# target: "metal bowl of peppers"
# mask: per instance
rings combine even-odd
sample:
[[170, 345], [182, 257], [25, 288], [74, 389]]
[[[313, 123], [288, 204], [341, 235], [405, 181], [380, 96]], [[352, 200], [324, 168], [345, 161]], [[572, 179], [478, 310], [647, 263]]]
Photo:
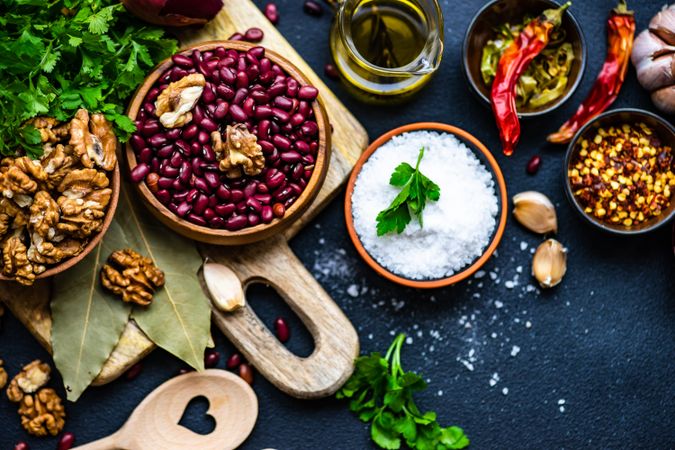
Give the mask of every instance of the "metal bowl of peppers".
[[[471, 21], [464, 38], [462, 60], [465, 76], [474, 93], [487, 105], [491, 105], [491, 85], [487, 84], [483, 77], [483, 69], [485, 65], [484, 50], [491, 41], [497, 39], [499, 32], [509, 26], [524, 24], [526, 20], [536, 18], [547, 10], [561, 8], [560, 4], [550, 0], [495, 0], [482, 7]], [[566, 42], [571, 43], [573, 57], [569, 71], [567, 83], [555, 99], [547, 102], [541, 102], [535, 106], [527, 104], [518, 106], [518, 116], [523, 117], [535, 117], [551, 112], [567, 101], [573, 94], [582, 80], [587, 58], [586, 42], [582, 31], [577, 21], [568, 9], [563, 14], [559, 29]]]

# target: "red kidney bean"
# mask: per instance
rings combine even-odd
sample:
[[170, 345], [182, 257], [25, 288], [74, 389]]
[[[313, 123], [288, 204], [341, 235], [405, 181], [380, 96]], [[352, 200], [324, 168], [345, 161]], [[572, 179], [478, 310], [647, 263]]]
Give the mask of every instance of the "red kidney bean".
[[269, 188], [265, 184], [261, 182], [260, 184], [259, 182], [256, 188], [256, 192], [259, 194], [265, 194], [269, 193]]
[[318, 95], [318, 91], [315, 87], [307, 85], [305, 85], [300, 88], [298, 92], [298, 98], [301, 100], [311, 101], [315, 100]]
[[258, 201], [263, 204], [263, 205], [268, 204], [271, 202], [271, 195], [266, 193], [262, 194], [261, 192], [260, 194], [256, 194], [252, 197], [254, 198]]
[[214, 210], [209, 207], [207, 207], [204, 211], [203, 215], [204, 219], [208, 221], [208, 222], [212, 221], [215, 217], [217, 217], [215, 212], [214, 211]]
[[252, 227], [258, 225], [260, 222], [261, 221], [259, 216], [257, 214], [253, 213], [249, 214], [248, 215], [248, 226]]
[[260, 28], [252, 27], [254, 28], [250, 28], [245, 32], [244, 36], [246, 40], [250, 42], [260, 42], [264, 37], [264, 33]]
[[283, 344], [288, 341], [290, 337], [290, 329], [286, 321], [283, 317], [279, 317], [275, 320], [274, 325], [275, 331], [278, 338]]
[[235, 41], [244, 41], [245, 39], [244, 35], [240, 33], [237, 32], [233, 34], [226, 40]]
[[151, 89], [150, 89], [147, 95], [146, 96], [145, 100], [148, 101], [152, 102], [153, 101], [157, 98], [160, 92], [159, 88], [155, 87]]
[[248, 117], [253, 117], [255, 112], [255, 101], [251, 98], [247, 98], [243, 103], [242, 108], [245, 113]]
[[130, 175], [131, 179], [134, 183], [138, 183], [143, 180], [144, 180], [146, 176], [150, 173], [150, 166], [145, 163], [140, 163], [132, 170]]
[[176, 168], [172, 167], [168, 164], [167, 164], [163, 166], [160, 165], [160, 174], [166, 177], [173, 178], [177, 177], [179, 174], [179, 170]]
[[284, 206], [287, 208], [288, 208], [297, 200], [297, 196], [291, 196], [284, 202]]
[[287, 81], [287, 84], [286, 95], [293, 98], [297, 96], [299, 91], [299, 83], [294, 79], [289, 77]]
[[203, 192], [209, 194], [213, 191], [204, 178], [194, 178], [194, 187]]
[[175, 151], [171, 156], [169, 160], [169, 164], [173, 167], [175, 168], [179, 168], [182, 164], [183, 163], [183, 159], [179, 152]]
[[246, 185], [246, 186], [244, 190], [244, 195], [247, 199], [255, 194], [257, 190], [257, 181], [253, 181]]
[[273, 219], [274, 217], [272, 207], [268, 205], [266, 205], [262, 207], [262, 208], [260, 216], [261, 217], [261, 221], [266, 224], [270, 223]]
[[139, 161], [146, 164], [150, 164], [153, 157], [153, 153], [148, 147], [144, 148], [138, 153], [138, 157]]
[[182, 184], [187, 185], [189, 182], [191, 178], [192, 174], [192, 169], [191, 164], [186, 161], [182, 160], [180, 168], [178, 178], [181, 183]]
[[144, 139], [137, 133], [135, 133], [131, 136], [130, 141], [131, 145], [134, 150], [139, 151], [144, 148], [145, 148], [146, 144]]
[[296, 127], [302, 124], [305, 120], [305, 116], [299, 113], [294, 113], [290, 118], [289, 124], [293, 127]]
[[218, 68], [219, 58], [212, 57], [207, 59], [204, 63], [209, 74], [213, 72]]
[[155, 195], [161, 203], [166, 204], [171, 200], [171, 195], [167, 189], [159, 189], [155, 194]]
[[199, 192], [196, 188], [192, 188], [188, 193], [186, 199], [189, 203], [193, 203], [199, 194]]
[[291, 148], [292, 142], [290, 139], [282, 135], [278, 134], [273, 136], [272, 141], [272, 142], [279, 150], [283, 151], [287, 151]]
[[125, 373], [125, 378], [127, 381], [131, 381], [135, 379], [139, 376], [142, 371], [143, 367], [141, 362], [137, 362], [128, 369]]
[[207, 144], [202, 147], [202, 154], [206, 162], [215, 162], [217, 158], [216, 154], [211, 145]]
[[193, 213], [191, 213], [187, 215], [187, 220], [197, 225], [202, 226], [207, 226], [207, 222], [204, 219], [204, 218], [197, 215]]
[[278, 10], [275, 4], [273, 3], [268, 3], [264, 8], [264, 14], [267, 19], [273, 24], [275, 25], [278, 23], [279, 17]]
[[236, 88], [240, 89], [248, 87], [249, 83], [249, 78], [246, 72], [245, 71], [241, 71], [236, 74], [236, 85], [235, 83]]
[[158, 184], [159, 188], [164, 189], [169, 189], [172, 187], [174, 180], [173, 178], [164, 177], [160, 177], [158, 180]]
[[244, 101], [247, 97], [248, 93], [248, 89], [246, 88], [241, 88], [236, 91], [233, 101], [232, 99], [233, 104], [239, 105], [241, 106]]
[[151, 102], [147, 102], [143, 105], [143, 109], [150, 115], [154, 115], [155, 109], [155, 105]]
[[242, 214], [246, 213], [248, 208], [245, 201], [244, 201], [237, 203], [235, 206], [235, 210], [237, 213]]
[[205, 130], [210, 133], [214, 131], [218, 130], [218, 125], [209, 118], [208, 117], [204, 117], [200, 123], [201, 128]]
[[221, 58], [218, 64], [219, 68], [228, 67], [232, 67], [236, 61], [236, 59], [228, 56], [224, 56], [226, 57]]
[[231, 203], [227, 203], [229, 204], [221, 205], [217, 205], [214, 207], [214, 211], [221, 217], [223, 218], [227, 218], [231, 216], [235, 210], [235, 205]]
[[261, 90], [255, 90], [250, 93], [250, 97], [259, 105], [267, 103], [270, 101], [270, 96], [265, 92]]
[[280, 218], [284, 216], [285, 214], [285, 206], [281, 203], [275, 203], [272, 207], [273, 213], [275, 217]]
[[287, 112], [281, 109], [277, 108], [272, 108], [272, 114], [279, 122], [283, 123], [287, 123], [290, 119], [290, 114]]
[[181, 154], [185, 156], [189, 156], [190, 154], [190, 149], [188, 145], [184, 140], [180, 139], [178, 139], [174, 144], [176, 148]]
[[276, 172], [273, 176], [268, 179], [267, 184], [269, 188], [273, 190], [278, 188], [282, 186], [285, 180], [285, 175], [281, 172]]
[[159, 148], [166, 144], [167, 142], [166, 136], [162, 133], [159, 133], [154, 135], [147, 140], [148, 144], [153, 147], [158, 148]]
[[[263, 140], [269, 140], [270, 122], [269, 120], [261, 120], [258, 125], [258, 128], [259, 138]], [[256, 111], [256, 117], [258, 112], [259, 108], [257, 108]], [[270, 110], [270, 115], [271, 113], [271, 108]]]
[[331, 63], [327, 63], [324, 67], [324, 72], [327, 77], [332, 79], [337, 80], [340, 78], [338, 68], [337, 70], [336, 66]]
[[193, 67], [193, 63], [192, 59], [184, 55], [180, 54], [177, 54], [172, 56], [172, 61], [178, 66], [185, 69], [188, 69]]
[[202, 120], [204, 117], [204, 111], [202, 107], [198, 104], [192, 109], [193, 120], [195, 124], [199, 124]]
[[203, 177], [206, 182], [210, 188], [215, 189], [217, 189], [220, 185], [220, 181], [217, 174], [216, 174], [212, 172], [206, 172]]
[[279, 108], [284, 109], [282, 110], [289, 111], [292, 107], [293, 103], [292, 102], [289, 98], [282, 96], [277, 96], [274, 100], [274, 105]]
[[311, 112], [311, 108], [310, 103], [305, 101], [301, 101], [299, 104], [298, 109], [298, 113], [302, 114], [303, 117], [307, 118]]
[[271, 85], [268, 89], [267, 93], [268, 93], [270, 97], [275, 97], [281, 95], [285, 93], [287, 88], [286, 83], [282, 82], [275, 82], [275, 83]]
[[156, 152], [157, 157], [162, 159], [166, 159], [170, 157], [173, 154], [174, 150], [173, 145], [169, 144], [162, 147]]
[[244, 193], [242, 190], [236, 189], [230, 190], [231, 194], [231, 201], [235, 203], [239, 203], [241, 201], [245, 198]]
[[254, 381], [253, 373], [253, 369], [252, 368], [249, 364], [245, 363], [241, 363], [239, 367], [239, 375], [244, 381], [250, 385], [252, 385]]
[[286, 187], [281, 186], [283, 187], [278, 188], [273, 194], [274, 199], [280, 202], [282, 202], [289, 198], [291, 194], [292, 194], [294, 190], [289, 186], [284, 186]]
[[243, 215], [234, 215], [227, 219], [224, 226], [227, 230], [234, 231], [244, 228], [248, 225], [248, 220], [247, 216]]
[[217, 106], [217, 104], [213, 103], [206, 106], [206, 110], [208, 114], [208, 115], [213, 116], [213, 112], [214, 113]]
[[197, 124], [193, 123], [188, 125], [183, 129], [182, 137], [186, 140], [190, 140], [194, 138], [197, 134], [199, 130]]
[[178, 209], [176, 204], [174, 203], [172, 203], [168, 205], [168, 209], [174, 214], [177, 215], [177, 209]]
[[303, 188], [305, 188], [307, 184], [307, 179], [308, 181], [311, 177], [313, 170], [311, 169], [305, 169], [304, 176], [304, 177], [301, 181], [300, 179], [300, 183]]
[[222, 185], [219, 185], [216, 191], [216, 195], [221, 199], [226, 201], [230, 199], [231, 197], [231, 192], [228, 188], [221, 184]]
[[210, 196], [209, 194], [209, 202], [208, 204], [210, 208], [211, 208], [215, 207], [218, 203], [219, 199], [218, 198], [215, 194], [211, 194]]
[[60, 438], [58, 443], [57, 450], [68, 450], [72, 448], [75, 442], [75, 435], [71, 432], [66, 432]]
[[216, 94], [213, 90], [210, 84], [209, 85], [208, 83], [203, 91], [201, 99], [205, 104], [209, 104], [213, 103], [216, 99]]
[[250, 197], [246, 202], [246, 206], [248, 207], [250, 211], [260, 214], [261, 213], [262, 205], [260, 202], [253, 197]]
[[318, 142], [314, 141], [313, 140], [310, 144], [310, 149], [313, 154], [317, 154], [316, 153], [318, 149]]
[[318, 132], [318, 125], [313, 121], [307, 121], [301, 125], [301, 131], [304, 135], [309, 136], [315, 136]]
[[183, 217], [191, 211], [192, 207], [192, 205], [186, 201], [182, 202], [178, 205], [175, 213], [180, 217]]
[[294, 183], [290, 183], [289, 186], [296, 195], [297, 196], [299, 196], [302, 192], [302, 190], [298, 184]]
[[248, 64], [246, 60], [245, 55], [241, 54], [240, 54], [237, 59], [237, 67], [236, 65], [237, 72], [240, 72], [245, 71], [248, 66]]
[[311, 0], [306, 0], [303, 5], [303, 10], [309, 15], [311, 15], [317, 17], [322, 15], [323, 13], [323, 9], [321, 5], [315, 1]]
[[207, 144], [210, 140], [210, 136], [206, 131], [200, 130], [197, 137], [198, 142], [202, 144]]
[[310, 145], [305, 142], [300, 140], [296, 140], [293, 144], [293, 147], [299, 151], [300, 153], [307, 154], [310, 152]]
[[259, 76], [258, 81], [263, 84], [266, 85], [273, 83], [275, 76], [274, 72], [270, 70], [271, 71], [264, 72]]
[[188, 73], [186, 70], [176, 67], [172, 70], [170, 79], [173, 82], [177, 81], [188, 75]]
[[192, 51], [191, 56], [192, 61], [193, 59], [194, 64], [197, 64], [202, 61], [202, 55], [200, 50], [196, 49]]
[[218, 105], [213, 114], [214, 118], [217, 120], [221, 120], [225, 118], [229, 110], [229, 105], [227, 102], [223, 102], [219, 104]]
[[300, 179], [301, 179], [304, 174], [304, 166], [301, 164], [296, 164], [291, 172], [291, 178], [296, 181]]
[[230, 106], [230, 114], [234, 120], [234, 121], [239, 122], [245, 122], [248, 118], [248, 117], [241, 107], [234, 104]]
[[186, 201], [189, 193], [189, 191], [185, 190], [177, 192], [175, 194], [174, 192], [172, 200], [175, 202], [181, 202]]
[[204, 356], [204, 364], [205, 368], [212, 368], [216, 366], [220, 358], [220, 354], [219, 352], [214, 350], [215, 349], [206, 349]]
[[222, 217], [216, 216], [214, 217], [208, 221], [210, 227], [215, 228], [223, 228], [225, 221]]
[[197, 141], [196, 141], [190, 144], [190, 151], [192, 156], [200, 156], [202, 152], [202, 145]]
[[166, 131], [165, 135], [168, 140], [174, 141], [180, 137], [181, 135], [181, 129], [179, 128], [174, 128], [167, 131]]
[[14, 450], [29, 450], [30, 448], [28, 444], [27, 443], [23, 441], [20, 441], [16, 443], [14, 447]]
[[256, 65], [252, 65], [245, 69], [245, 72], [249, 80], [252, 82], [257, 79], [260, 73], [260, 68]]
[[537, 173], [541, 165], [542, 160], [540, 156], [538, 155], [534, 155], [528, 162], [526, 166], [526, 172], [531, 175], [533, 175]]
[[268, 59], [270, 58], [262, 57], [260, 60], [259, 67], [260, 65], [261, 74], [265, 74], [272, 71], [272, 64], [271, 60]]
[[281, 160], [288, 163], [296, 163], [300, 161], [302, 157], [303, 156], [299, 153], [291, 150], [292, 151], [282, 152], [281, 155]]
[[[228, 67], [222, 67], [219, 71], [221, 81], [222, 81], [228, 85], [233, 86], [236, 81], [236, 74], [232, 68]], [[223, 86], [225, 85], [221, 85], [219, 86]]]
[[[255, 110], [255, 118], [259, 120], [268, 118], [272, 116], [273, 114], [273, 110], [270, 106], [266, 105], [259, 105]], [[269, 132], [269, 129], [266, 131]]]

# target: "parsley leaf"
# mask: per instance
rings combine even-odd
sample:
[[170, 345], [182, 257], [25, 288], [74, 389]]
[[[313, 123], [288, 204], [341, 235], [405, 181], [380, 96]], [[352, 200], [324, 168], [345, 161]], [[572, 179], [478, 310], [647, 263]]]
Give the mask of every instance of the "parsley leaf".
[[117, 136], [124, 143], [135, 129], [134, 123], [124, 115], [126, 103], [149, 70], [176, 51], [177, 41], [166, 36], [162, 28], [148, 25], [129, 14], [118, 0], [54, 0], [50, 2], [39, 0], [0, 0], [0, 85], [0, 115], [4, 118], [0, 125], [0, 155], [11, 155], [22, 149], [32, 157], [39, 157], [41, 153], [39, 142], [35, 143], [35, 132], [24, 126], [27, 120], [39, 115], [52, 116], [60, 120], [68, 120], [80, 108], [86, 108], [93, 112], [102, 112], [114, 125]]
[[425, 389], [427, 385], [421, 376], [413, 372], [405, 372], [401, 365], [401, 349], [406, 335], [400, 334], [395, 339], [384, 357], [377, 353], [357, 358], [354, 373], [336, 395], [337, 399], [350, 399], [349, 407], [351, 411], [357, 414], [362, 421], [371, 423], [370, 431], [372, 440], [381, 448], [393, 450], [400, 449], [403, 442], [413, 450], [438, 450], [461, 449], [469, 446], [469, 440], [461, 428], [454, 426], [442, 428], [437, 421], [435, 412], [421, 413], [414, 402], [413, 394]]
[[421, 148], [415, 168], [405, 162], [396, 167], [390, 178], [390, 185], [403, 188], [399, 194], [386, 209], [380, 212], [376, 218], [377, 222], [377, 235], [381, 236], [391, 232], [402, 233], [411, 220], [411, 213], [416, 216], [421, 226], [423, 226], [422, 213], [426, 205], [427, 200], [437, 201], [440, 197], [440, 187], [419, 171], [419, 166], [424, 154], [424, 148]]

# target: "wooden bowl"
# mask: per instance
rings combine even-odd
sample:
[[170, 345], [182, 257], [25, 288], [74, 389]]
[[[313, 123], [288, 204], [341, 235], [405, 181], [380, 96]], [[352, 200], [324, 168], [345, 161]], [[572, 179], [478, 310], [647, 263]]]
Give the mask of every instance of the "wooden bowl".
[[[455, 284], [469, 277], [481, 268], [495, 251], [503, 235], [507, 221], [508, 209], [507, 191], [505, 181], [499, 165], [491, 153], [479, 140], [469, 133], [456, 127], [446, 124], [430, 122], [422, 122], [407, 125], [394, 129], [381, 136], [370, 145], [358, 160], [348, 182], [345, 200], [345, 218], [349, 235], [359, 254], [377, 273], [391, 281], [409, 287], [427, 289], [445, 287]], [[491, 171], [496, 184], [499, 207], [498, 220], [490, 242], [481, 255], [470, 265], [449, 277], [439, 279], [423, 280], [414, 280], [395, 274], [381, 265], [368, 253], [355, 230], [352, 212], [352, 196], [357, 178], [363, 166], [373, 153], [394, 136], [417, 130], [428, 130], [448, 133], [455, 136], [472, 150], [487, 169]]]
[[669, 221], [675, 217], [675, 197], [671, 196], [670, 206], [660, 215], [634, 227], [628, 228], [622, 225], [605, 222], [585, 212], [583, 207], [577, 200], [568, 175], [568, 169], [573, 159], [580, 149], [580, 141], [584, 139], [593, 139], [598, 128], [619, 125], [626, 123], [635, 124], [642, 122], [652, 128], [663, 144], [675, 150], [675, 128], [672, 123], [648, 111], [627, 108], [610, 111], [596, 117], [579, 130], [568, 146], [563, 172], [565, 192], [570, 203], [583, 219], [594, 227], [606, 232], [617, 235], [637, 235], [647, 233], [666, 225]]
[[[268, 224], [261, 224], [236, 231], [212, 228], [194, 224], [175, 215], [155, 197], [144, 182], [134, 184], [143, 202], [153, 215], [165, 225], [180, 234], [194, 240], [217, 245], [241, 245], [256, 242], [280, 233], [301, 217], [311, 204], [322, 187], [329, 165], [331, 149], [331, 135], [330, 126], [320, 93], [313, 105], [314, 114], [319, 130], [319, 143], [314, 170], [306, 187], [298, 198], [286, 211], [285, 215], [279, 219], [275, 218]], [[170, 57], [158, 65], [134, 94], [126, 114], [133, 120], [135, 120], [146, 95], [162, 73], [174, 64]], [[227, 49], [234, 49], [238, 51], [245, 51], [258, 45], [239, 41], [210, 41], [183, 49], [180, 53], [187, 54], [196, 49], [204, 52], [221, 46]], [[302, 85], [311, 85], [310, 81], [296, 66], [275, 52], [265, 49], [265, 56], [283, 68], [287, 74], [294, 78]], [[126, 158], [129, 171], [133, 170], [137, 163], [135, 152], [128, 142], [126, 148]]]
[[[43, 279], [54, 276], [74, 266], [86, 257], [99, 243], [107, 231], [114, 217], [118, 202], [120, 191], [120, 167], [119, 160], [110, 176], [112, 193], [109, 205], [103, 222], [101, 231], [94, 236], [87, 244], [79, 255], [67, 259], [56, 265], [50, 267], [42, 273], [36, 276], [36, 280]], [[5, 276], [0, 273], [0, 281], [12, 280], [13, 279]]]
[[[535, 16], [547, 9], [561, 7], [558, 3], [551, 0], [494, 0], [482, 8], [472, 20], [465, 34], [462, 58], [465, 76], [475, 94], [487, 105], [490, 106], [490, 87], [483, 82], [480, 69], [483, 49], [489, 40], [493, 39], [495, 34], [495, 27], [506, 22], [513, 23], [521, 23], [525, 15]], [[575, 57], [572, 67], [568, 83], [563, 95], [554, 101], [537, 108], [519, 108], [519, 117], [535, 117], [553, 111], [567, 101], [573, 94], [581, 82], [585, 68], [587, 55], [585, 39], [579, 24], [568, 9], [564, 14], [561, 26], [566, 31], [567, 39], [572, 45]]]

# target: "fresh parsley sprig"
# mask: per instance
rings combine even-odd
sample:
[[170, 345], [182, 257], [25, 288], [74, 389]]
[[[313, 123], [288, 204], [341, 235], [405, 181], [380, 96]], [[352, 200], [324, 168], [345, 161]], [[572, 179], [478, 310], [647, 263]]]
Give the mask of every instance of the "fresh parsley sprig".
[[437, 201], [440, 197], [440, 187], [419, 171], [419, 166], [424, 154], [424, 146], [420, 150], [415, 168], [405, 162], [396, 167], [390, 178], [389, 183], [402, 189], [389, 206], [378, 214], [376, 218], [377, 224], [377, 235], [381, 236], [391, 232], [402, 233], [411, 220], [411, 213], [417, 217], [419, 224], [423, 226], [422, 213], [426, 205], [427, 200]]
[[79, 107], [102, 113], [114, 124], [116, 134], [124, 142], [135, 129], [133, 122], [124, 114], [127, 100], [142, 81], [149, 69], [176, 51], [177, 40], [166, 37], [163, 29], [145, 24], [128, 13], [119, 0], [0, 0], [0, 102], [0, 155], [11, 155], [19, 148], [23, 148], [32, 156], [40, 156], [41, 150], [37, 129], [22, 126], [26, 120], [39, 115], [53, 116], [60, 120], [70, 119]]
[[435, 411], [422, 413], [414, 403], [413, 394], [426, 388], [426, 383], [420, 375], [412, 372], [405, 372], [401, 365], [401, 348], [405, 338], [405, 334], [400, 334], [393, 341], [384, 358], [377, 352], [367, 356], [362, 356], [357, 359], [354, 373], [337, 394], [337, 399], [350, 399], [349, 407], [363, 422], [371, 422], [371, 438], [380, 448], [398, 450], [404, 441], [410, 449], [423, 450], [463, 449], [469, 445], [469, 440], [461, 428], [454, 426], [443, 428], [437, 423]]

